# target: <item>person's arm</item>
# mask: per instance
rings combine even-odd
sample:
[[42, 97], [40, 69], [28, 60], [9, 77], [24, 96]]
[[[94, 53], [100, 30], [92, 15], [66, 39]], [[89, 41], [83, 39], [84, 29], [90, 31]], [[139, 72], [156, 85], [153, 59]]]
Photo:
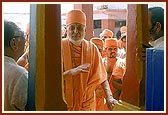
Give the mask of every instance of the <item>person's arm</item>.
[[74, 76], [75, 75], [79, 74], [80, 73], [85, 73], [89, 72], [88, 69], [90, 66], [91, 65], [87, 63], [82, 65], [81, 65], [75, 68], [70, 69], [64, 72], [63, 73], [64, 78], [65, 80], [67, 76], [68, 77], [70, 75]]
[[106, 79], [102, 84], [101, 84], [106, 96], [107, 105], [110, 111], [111, 110], [112, 110], [114, 105], [118, 102], [116, 99], [114, 99], [110, 88], [109, 83]]

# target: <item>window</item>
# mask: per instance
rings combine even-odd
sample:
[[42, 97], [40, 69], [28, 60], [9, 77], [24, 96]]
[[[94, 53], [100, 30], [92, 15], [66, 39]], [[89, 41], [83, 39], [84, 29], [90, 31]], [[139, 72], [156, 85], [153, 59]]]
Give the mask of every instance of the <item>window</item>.
[[122, 26], [126, 26], [126, 20], [119, 21], [117, 20], [115, 21], [115, 25], [116, 29], [118, 26], [120, 28]]
[[98, 29], [101, 28], [101, 20], [94, 20], [94, 29]]

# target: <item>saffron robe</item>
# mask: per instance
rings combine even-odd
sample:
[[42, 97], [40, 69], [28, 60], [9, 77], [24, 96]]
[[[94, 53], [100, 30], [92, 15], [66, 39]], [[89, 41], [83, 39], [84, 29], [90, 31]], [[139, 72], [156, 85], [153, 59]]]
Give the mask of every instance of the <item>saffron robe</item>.
[[[113, 94], [113, 89], [114, 89], [111, 82], [109, 82], [111, 75], [113, 71], [113, 68], [117, 60], [117, 58], [111, 58], [113, 59], [109, 58], [106, 57], [102, 59], [102, 61], [106, 69], [107, 74], [107, 78], [110, 86], [110, 88]], [[98, 90], [102, 91], [100, 92], [101, 94], [98, 94], [98, 92], [96, 92], [97, 95], [101, 95], [103, 93], [103, 95], [101, 97], [99, 96], [96, 97], [96, 111], [109, 111], [109, 110], [106, 103], [105, 96], [105, 92], [104, 94], [103, 89], [101, 86], [98, 86], [97, 89]]]
[[[122, 84], [124, 75], [125, 75], [126, 69], [126, 58], [120, 59], [122, 58], [118, 58], [118, 59], [115, 65], [114, 66], [112, 74], [110, 81], [111, 83], [113, 79], [117, 80], [121, 80], [121, 84]], [[122, 100], [122, 91], [121, 91], [117, 89], [113, 88], [115, 95], [114, 93], [114, 97], [117, 96], [115, 97], [121, 100]]]
[[105, 92], [104, 92], [102, 87], [100, 84], [96, 89], [96, 111], [109, 111], [109, 109], [108, 109], [105, 97], [107, 96], [105, 96]]
[[[64, 92], [66, 103], [67, 101], [68, 110], [73, 111], [95, 111], [96, 109], [95, 89], [96, 87], [107, 79], [107, 74], [104, 66], [102, 62], [102, 58], [101, 55], [98, 50], [93, 44], [88, 41], [84, 39], [82, 42], [81, 57], [81, 64], [89, 63], [91, 64], [88, 73], [81, 73], [78, 75], [74, 76], [70, 75], [64, 79]], [[63, 71], [66, 71], [73, 68], [72, 58], [71, 53], [70, 47], [70, 43], [68, 38], [64, 38], [63, 40], [62, 38], [62, 51]]]

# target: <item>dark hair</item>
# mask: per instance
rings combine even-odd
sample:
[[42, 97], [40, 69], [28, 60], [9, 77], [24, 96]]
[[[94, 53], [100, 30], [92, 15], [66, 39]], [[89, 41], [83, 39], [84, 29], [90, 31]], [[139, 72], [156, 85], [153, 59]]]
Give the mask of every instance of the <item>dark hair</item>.
[[122, 42], [124, 38], [125, 39], [126, 39], [126, 35], [123, 35], [121, 38]]
[[151, 12], [151, 22], [152, 24], [156, 24], [156, 22], [160, 22], [161, 24], [161, 30], [165, 31], [164, 30], [164, 9], [161, 7], [151, 7], [150, 9], [149, 7], [149, 12]]
[[119, 29], [116, 34], [117, 39], [119, 40], [121, 36], [121, 31]]
[[7, 47], [11, 45], [9, 44], [11, 39], [14, 38], [20, 37], [24, 37], [24, 32], [22, 31], [21, 30], [14, 22], [9, 21], [5, 20], [4, 23], [4, 47]]

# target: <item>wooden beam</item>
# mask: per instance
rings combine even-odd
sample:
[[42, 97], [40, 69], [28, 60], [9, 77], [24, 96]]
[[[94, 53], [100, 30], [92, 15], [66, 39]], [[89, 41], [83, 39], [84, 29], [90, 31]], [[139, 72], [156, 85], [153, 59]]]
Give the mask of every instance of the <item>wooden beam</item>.
[[147, 16], [148, 8], [147, 10], [147, 5], [141, 4], [135, 5], [137, 4], [130, 4], [128, 5], [127, 24], [127, 47], [126, 66], [126, 73], [124, 77], [123, 86], [123, 101], [125, 101], [132, 104], [140, 107], [144, 107], [145, 101], [145, 62], [141, 57], [141, 53], [143, 49], [143, 45], [142, 44], [144, 43], [148, 36], [147, 35], [148, 31], [147, 30], [148, 26], [147, 22], [148, 22]]
[[36, 43], [37, 47], [36, 60], [36, 108], [37, 110], [48, 111], [60, 111], [67, 110], [66, 105], [63, 99], [63, 89], [62, 75], [61, 46], [61, 16], [60, 5], [58, 4], [38, 4], [37, 7], [37, 38]]

